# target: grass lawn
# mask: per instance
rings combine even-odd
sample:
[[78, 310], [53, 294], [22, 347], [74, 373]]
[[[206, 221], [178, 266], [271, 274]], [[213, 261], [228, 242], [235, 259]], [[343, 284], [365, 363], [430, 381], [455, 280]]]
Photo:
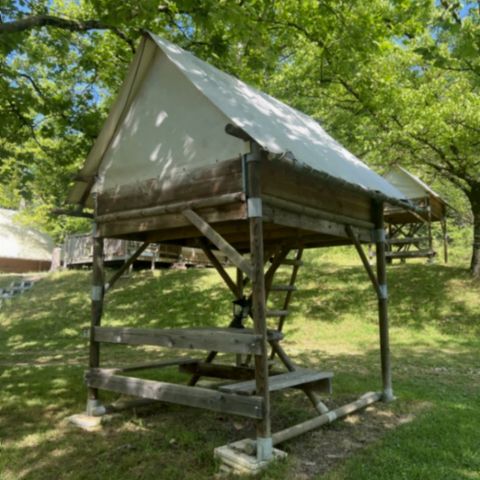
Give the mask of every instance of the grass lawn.
[[[89, 272], [78, 271], [50, 274], [25, 294], [4, 304], [0, 310], [0, 479], [212, 479], [217, 469], [212, 455], [214, 447], [251, 435], [255, 428], [251, 421], [196, 409], [160, 404], [107, 417], [100, 430], [86, 433], [68, 424], [65, 418], [84, 409], [86, 396], [82, 378], [87, 360], [87, 342], [81, 331], [89, 324]], [[357, 414], [282, 445], [289, 454], [287, 461], [272, 466], [261, 478], [280, 479], [453, 479], [480, 479], [480, 289], [466, 274], [467, 251], [453, 251], [451, 265], [414, 263], [389, 267], [391, 344], [396, 401], [390, 404], [377, 404]], [[376, 301], [367, 277], [351, 249], [338, 249], [320, 252], [308, 252], [300, 274], [291, 315], [288, 319], [284, 347], [298, 363], [334, 372], [334, 394], [326, 403], [338, 406], [380, 386]], [[124, 280], [108, 295], [104, 324], [155, 327], [178, 326], [227, 325], [231, 313], [230, 295], [210, 268], [184, 271], [139, 272]], [[273, 397], [274, 429], [280, 429], [313, 415], [313, 411], [302, 394], [288, 392]], [[166, 356], [185, 354], [148, 347], [142, 348], [107, 346], [102, 351], [104, 366], [150, 361]], [[174, 370], [148, 371], [148, 377], [182, 381], [188, 378]]]

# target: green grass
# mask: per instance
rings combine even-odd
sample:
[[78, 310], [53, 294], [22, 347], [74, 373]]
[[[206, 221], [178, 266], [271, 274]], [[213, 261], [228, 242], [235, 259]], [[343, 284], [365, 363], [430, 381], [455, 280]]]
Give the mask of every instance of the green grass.
[[[212, 454], [214, 447], [254, 434], [252, 421], [210, 412], [163, 404], [109, 417], [100, 431], [87, 433], [70, 426], [65, 418], [84, 409], [85, 391], [82, 381], [88, 343], [82, 333], [89, 323], [89, 273], [80, 271], [50, 274], [30, 291], [4, 304], [0, 310], [0, 479], [165, 479], [212, 479], [217, 467]], [[396, 402], [379, 406], [306, 435], [281, 447], [290, 454], [288, 460], [269, 469], [262, 478], [389, 479], [480, 479], [480, 288], [466, 274], [467, 251], [455, 248], [450, 266], [414, 262], [389, 268], [391, 344]], [[320, 252], [308, 252], [299, 279], [292, 316], [288, 318], [284, 346], [298, 363], [334, 371], [334, 394], [329, 403], [338, 405], [380, 386], [376, 303], [372, 288], [353, 251], [343, 248]], [[210, 269], [184, 271], [139, 272], [124, 280], [109, 295], [103, 324], [153, 327], [226, 325], [231, 313], [230, 295]], [[282, 428], [312, 416], [312, 410], [304, 397], [297, 392], [273, 397], [274, 429]], [[132, 348], [107, 346], [101, 351], [105, 366], [148, 361], [185, 352], [167, 352], [151, 347]], [[164, 372], [149, 371], [147, 377], [183, 381], [186, 377], [172, 368]]]

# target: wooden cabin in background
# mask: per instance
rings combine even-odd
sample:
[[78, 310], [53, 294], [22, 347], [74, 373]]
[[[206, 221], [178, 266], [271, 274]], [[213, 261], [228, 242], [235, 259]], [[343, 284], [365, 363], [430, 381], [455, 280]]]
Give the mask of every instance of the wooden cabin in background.
[[[132, 266], [153, 268], [173, 265], [188, 266], [208, 266], [212, 264], [201, 249], [168, 244], [150, 244], [136, 259]], [[91, 267], [93, 260], [93, 234], [72, 234], [66, 237], [63, 248], [63, 267], [70, 268]], [[110, 267], [121, 265], [128, 260], [141, 245], [138, 241], [109, 238], [104, 241], [104, 264]], [[215, 255], [222, 265], [226, 265], [228, 261], [225, 255], [216, 250]]]
[[399, 207], [390, 205], [385, 208], [385, 221], [387, 225], [388, 233], [387, 243], [388, 247], [386, 255], [389, 263], [394, 259], [423, 258], [431, 259], [437, 255], [433, 245], [432, 223], [437, 222], [441, 224], [445, 264], [448, 260], [447, 220], [446, 216], [448, 203], [421, 180], [400, 166], [394, 166], [384, 177], [402, 193], [406, 199], [421, 209], [417, 212]]

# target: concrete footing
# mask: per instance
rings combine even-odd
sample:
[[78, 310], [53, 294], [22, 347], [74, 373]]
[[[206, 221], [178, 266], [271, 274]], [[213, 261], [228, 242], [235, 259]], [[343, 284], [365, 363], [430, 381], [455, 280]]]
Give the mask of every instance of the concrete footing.
[[101, 417], [84, 414], [75, 414], [67, 418], [68, 422], [84, 430], [89, 431], [97, 431], [101, 429]]
[[214, 453], [214, 457], [220, 461], [220, 469], [222, 472], [239, 475], [255, 475], [259, 473], [268, 466], [271, 462], [285, 458], [287, 454], [279, 449], [273, 448], [271, 459], [262, 461], [258, 460], [256, 453], [256, 442], [251, 439], [244, 439], [239, 441], [219, 447], [215, 448]]

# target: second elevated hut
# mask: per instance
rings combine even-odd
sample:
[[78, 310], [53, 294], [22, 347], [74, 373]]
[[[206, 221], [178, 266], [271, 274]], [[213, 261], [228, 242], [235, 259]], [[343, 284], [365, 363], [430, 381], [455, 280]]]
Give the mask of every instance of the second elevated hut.
[[390, 205], [385, 208], [385, 220], [388, 229], [387, 248], [387, 261], [391, 262], [393, 259], [424, 258], [431, 259], [438, 253], [434, 250], [432, 228], [432, 222], [441, 222], [444, 253], [444, 262], [448, 263], [448, 247], [446, 214], [448, 205], [445, 200], [420, 179], [400, 166], [394, 166], [384, 177], [402, 193], [404, 197], [420, 209], [415, 211], [398, 206]]
[[[69, 197], [70, 204], [93, 207], [95, 225], [89, 371], [86, 376], [88, 391], [87, 412], [100, 415], [109, 409], [101, 404], [100, 389], [254, 418], [257, 426], [256, 439], [242, 442], [248, 461], [237, 451], [224, 446], [216, 451], [225, 463], [251, 465], [253, 471], [275, 455], [275, 445], [381, 399], [388, 401], [393, 398], [390, 367], [385, 256], [384, 203], [406, 207], [402, 193], [336, 142], [311, 118], [206, 63], [178, 47], [150, 33], [144, 36], [116, 101]], [[293, 362], [281, 345], [283, 326], [304, 249], [354, 244], [368, 273], [378, 300], [381, 368], [381, 388], [348, 405], [329, 411], [320, 397], [331, 390], [333, 372], [306, 370]], [[222, 328], [177, 328], [172, 318], [172, 329], [109, 327], [101, 325], [104, 298], [123, 269], [108, 280], [104, 279], [103, 248], [105, 238], [132, 239], [143, 243], [133, 257], [154, 241], [202, 248], [230, 290], [235, 304], [233, 320]], [[99, 354], [102, 343], [145, 344], [209, 351], [204, 360], [178, 359], [179, 367], [193, 375], [187, 385], [140, 379], [128, 374], [134, 367], [102, 368]], [[310, 420], [275, 433], [271, 431], [270, 392], [293, 387], [302, 388], [319, 414]], [[212, 389], [196, 386], [200, 376], [230, 379], [233, 383]], [[212, 249], [219, 249], [238, 270], [234, 279], [212, 255]], [[378, 260], [375, 273], [370, 266], [361, 244], [375, 242]], [[292, 269], [289, 283], [277, 284], [274, 274], [281, 264]], [[273, 290], [286, 295], [280, 307], [267, 306], [268, 297]], [[237, 353], [237, 364], [217, 363], [218, 352]], [[283, 363], [284, 371], [272, 371], [270, 359], [275, 356]], [[172, 360], [152, 366], [172, 365]], [[248, 457], [248, 451], [256, 452], [255, 458]]]

